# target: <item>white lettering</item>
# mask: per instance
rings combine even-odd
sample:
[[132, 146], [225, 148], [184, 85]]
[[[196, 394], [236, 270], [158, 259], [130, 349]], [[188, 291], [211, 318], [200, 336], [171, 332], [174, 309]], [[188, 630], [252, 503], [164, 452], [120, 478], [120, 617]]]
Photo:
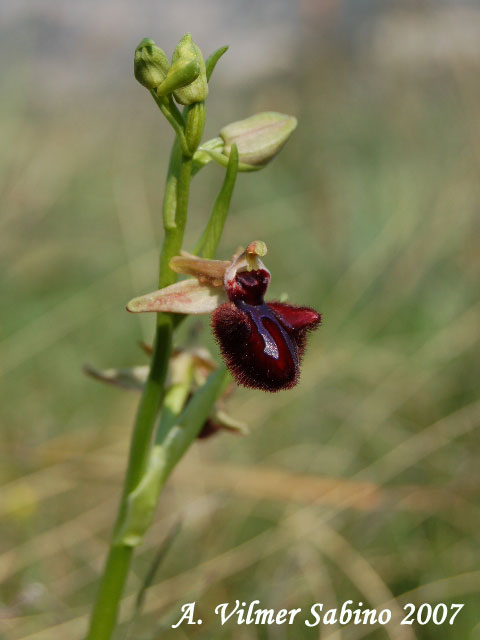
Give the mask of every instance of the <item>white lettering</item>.
[[219, 605], [215, 608], [215, 614], [218, 615], [220, 610], [221, 622], [222, 626], [233, 616], [240, 606], [240, 602], [236, 599], [236, 605], [232, 612], [227, 615], [226, 613], [229, 603], [223, 603]]
[[269, 625], [274, 624], [274, 619], [275, 613], [273, 609], [257, 609], [255, 613], [255, 624], [259, 625], [260, 624], [264, 625], [265, 624]]
[[309, 620], [305, 620], [305, 625], [309, 627], [319, 626], [318, 625], [321, 620], [321, 616], [319, 615], [323, 608], [323, 604], [321, 603], [316, 603], [311, 607], [310, 611], [311, 613], [314, 617], [314, 621], [310, 622]]
[[327, 611], [324, 617], [323, 622], [325, 624], [335, 624], [337, 623], [336, 612], [337, 614], [337, 609], [333, 608], [328, 610]]
[[288, 624], [292, 624], [297, 614], [301, 612], [301, 608], [296, 608], [298, 609], [293, 609], [289, 611], [289, 619]]
[[353, 614], [353, 624], [361, 624], [360, 615], [361, 617], [361, 608], [360, 608], [363, 604], [363, 602], [359, 602], [358, 604], [359, 608], [354, 611]]
[[390, 620], [392, 615], [390, 610], [388, 609], [384, 609], [379, 613], [378, 618], [378, 622], [383, 625], [388, 623]]
[[175, 624], [171, 624], [172, 628], [177, 628], [185, 619], [188, 624], [197, 624], [193, 619], [195, 607], [195, 602], [191, 603], [186, 603], [180, 608], [183, 614], [179, 621]]
[[[354, 602], [351, 600], [347, 600], [347, 601], [343, 603], [340, 614], [339, 621], [340, 624], [345, 625], [349, 623], [351, 619], [352, 615], [352, 612], [350, 608], [347, 608]], [[347, 615], [348, 613], [348, 617], [344, 617]]]
[[[363, 612], [363, 624], [372, 624], [370, 625], [376, 624], [377, 620], [376, 617], [376, 611], [374, 608], [373, 610], [365, 609]], [[369, 615], [370, 616], [370, 620], [368, 620]]]
[[254, 607], [256, 604], [260, 604], [260, 600], [255, 600], [250, 603], [250, 604], [248, 608], [247, 615], [245, 620], [246, 624], [253, 624], [255, 621], [253, 615], [253, 611]]

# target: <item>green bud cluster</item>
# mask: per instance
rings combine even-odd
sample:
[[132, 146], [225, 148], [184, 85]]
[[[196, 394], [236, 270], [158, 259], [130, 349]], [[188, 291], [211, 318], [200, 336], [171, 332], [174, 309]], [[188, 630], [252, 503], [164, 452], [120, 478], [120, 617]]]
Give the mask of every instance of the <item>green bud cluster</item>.
[[208, 94], [208, 85], [206, 65], [200, 49], [193, 41], [190, 34], [186, 34], [179, 42], [174, 51], [171, 65], [163, 50], [158, 47], [152, 39], [144, 38], [136, 48], [134, 59], [134, 75], [141, 84], [150, 90], [155, 90], [157, 97], [164, 97], [173, 94], [178, 103], [186, 106], [205, 101]]
[[[163, 113], [171, 123], [179, 137], [182, 153], [189, 157], [194, 156], [194, 173], [212, 159], [226, 168], [234, 144], [238, 149], [238, 171], [255, 171], [265, 166], [280, 150], [286, 142], [297, 125], [295, 117], [275, 112], [260, 113], [240, 121], [230, 123], [221, 129], [219, 137], [206, 142], [200, 147], [205, 123], [205, 101], [208, 95], [208, 80], [218, 60], [228, 47], [223, 47], [214, 52], [205, 63], [201, 50], [192, 39], [191, 34], [187, 33], [180, 40], [174, 50], [171, 63], [163, 51], [149, 38], [143, 39], [135, 50], [134, 69], [135, 77], [144, 86], [149, 89]], [[179, 112], [174, 102], [184, 106], [183, 115]]]
[[[186, 34], [179, 42], [174, 51], [171, 64], [163, 51], [149, 38], [143, 39], [135, 50], [134, 65], [134, 73], [137, 80], [150, 91], [164, 113], [181, 137], [182, 151], [186, 156], [192, 156], [200, 144], [205, 124], [205, 100], [208, 95], [208, 78], [219, 58], [226, 49], [219, 50], [213, 54], [214, 58], [210, 61], [208, 71], [201, 50], [193, 41], [190, 34]], [[186, 106], [182, 117], [178, 111], [172, 98], [179, 104]]]

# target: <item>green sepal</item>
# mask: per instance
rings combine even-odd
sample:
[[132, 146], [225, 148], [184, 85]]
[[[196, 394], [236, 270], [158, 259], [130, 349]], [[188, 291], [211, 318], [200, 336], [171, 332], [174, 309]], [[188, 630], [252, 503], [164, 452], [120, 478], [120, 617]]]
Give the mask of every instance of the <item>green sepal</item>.
[[171, 66], [164, 81], [157, 87], [156, 91], [158, 96], [165, 96], [172, 93], [178, 89], [190, 84], [199, 76], [200, 71], [200, 67], [196, 59], [190, 60], [180, 59], [175, 62]]

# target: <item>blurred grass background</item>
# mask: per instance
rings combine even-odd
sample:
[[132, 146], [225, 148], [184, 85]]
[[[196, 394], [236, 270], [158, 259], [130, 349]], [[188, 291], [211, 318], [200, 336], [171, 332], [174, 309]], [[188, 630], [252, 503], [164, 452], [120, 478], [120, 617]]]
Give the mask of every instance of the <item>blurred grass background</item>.
[[[269, 108], [297, 115], [300, 126], [280, 156], [264, 172], [240, 176], [219, 258], [257, 237], [268, 242], [272, 299], [287, 291], [291, 301], [315, 306], [324, 313], [324, 326], [311, 338], [298, 388], [275, 396], [239, 389], [230, 403], [230, 413], [251, 425], [250, 437], [219, 436], [196, 445], [177, 469], [161, 499], [156, 522], [139, 551], [125, 598], [118, 638], [226, 638], [355, 640], [360, 639], [480, 639], [478, 541], [480, 510], [478, 498], [479, 353], [480, 53], [480, 10], [476, 3], [286, 2], [150, 2], [19, 2], [1, 5], [2, 97], [0, 116], [2, 306], [0, 340], [2, 450], [1, 454], [0, 633], [2, 640], [80, 639], [101, 567], [116, 506], [137, 396], [94, 383], [82, 375], [82, 363], [121, 367], [146, 362], [137, 341], [151, 339], [153, 319], [127, 316], [123, 306], [130, 297], [155, 287], [163, 182], [172, 135], [147, 93], [132, 78], [133, 49], [142, 37], [151, 36], [169, 53], [184, 32], [190, 30], [206, 55], [225, 42], [232, 46], [215, 73], [208, 102], [207, 139], [229, 122]], [[212, 611], [218, 603], [261, 599], [263, 607], [308, 609], [315, 601], [334, 608], [350, 598], [371, 608], [391, 607], [395, 621], [385, 627], [222, 627]], [[221, 168], [209, 165], [194, 181], [186, 248], [192, 247], [222, 179]], [[398, 613], [405, 603], [465, 602], [453, 626], [399, 626]], [[178, 521], [182, 522], [147, 596], [143, 615], [129, 628], [134, 598], [156, 554]], [[195, 600], [203, 626], [169, 629], [183, 603]], [[216, 351], [206, 323], [187, 322], [177, 341], [200, 340]]]

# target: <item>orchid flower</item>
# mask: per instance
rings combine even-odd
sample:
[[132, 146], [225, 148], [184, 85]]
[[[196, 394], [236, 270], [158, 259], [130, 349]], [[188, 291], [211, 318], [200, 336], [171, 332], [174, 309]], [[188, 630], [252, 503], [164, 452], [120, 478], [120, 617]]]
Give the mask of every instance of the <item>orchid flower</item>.
[[265, 302], [264, 297], [270, 281], [270, 273], [259, 257], [266, 256], [267, 248], [263, 241], [253, 241], [244, 252], [239, 250], [230, 261], [208, 260], [185, 253], [171, 259], [170, 266], [175, 272], [195, 276], [154, 292], [135, 298], [128, 303], [127, 310], [134, 312], [170, 312], [188, 314], [212, 314], [211, 324], [213, 332], [225, 362], [238, 384], [246, 387], [273, 392], [294, 387], [299, 379], [301, 359], [305, 350], [307, 334], [321, 324], [321, 314], [309, 307], [291, 305], [283, 302]]

